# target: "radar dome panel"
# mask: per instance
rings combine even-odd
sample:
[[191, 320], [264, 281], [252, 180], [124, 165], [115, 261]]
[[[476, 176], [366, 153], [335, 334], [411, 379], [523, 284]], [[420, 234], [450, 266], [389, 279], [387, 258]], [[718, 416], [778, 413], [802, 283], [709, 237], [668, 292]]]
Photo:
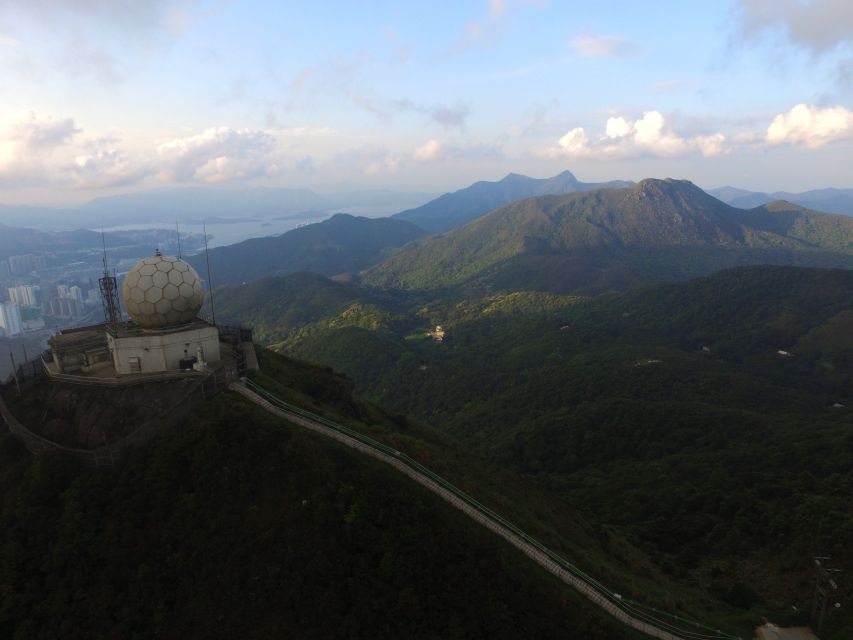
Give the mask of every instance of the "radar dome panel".
[[189, 323], [196, 317], [203, 303], [204, 295], [202, 282], [197, 273], [189, 264], [177, 258], [170, 256], [155, 255], [140, 261], [126, 275], [122, 285], [121, 296], [124, 307], [136, 323], [146, 329], [160, 329]]

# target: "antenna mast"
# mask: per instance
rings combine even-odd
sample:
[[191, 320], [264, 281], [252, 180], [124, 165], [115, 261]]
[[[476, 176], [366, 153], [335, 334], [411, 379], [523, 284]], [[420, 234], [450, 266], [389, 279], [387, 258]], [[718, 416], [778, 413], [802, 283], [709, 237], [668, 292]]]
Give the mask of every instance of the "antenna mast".
[[176, 228], [177, 240], [178, 254], [178, 258], [181, 259], [182, 258], [181, 245], [181, 241], [179, 229], [178, 225], [178, 221], [176, 219]]
[[211, 275], [210, 264], [208, 246], [208, 242], [206, 230], [206, 221], [203, 224], [204, 241], [205, 245], [205, 252], [210, 300], [211, 316], [212, 324], [216, 325], [215, 318], [213, 286]]
[[99, 285], [102, 298], [105, 319], [106, 323], [115, 336], [117, 332], [121, 315], [118, 295], [117, 280], [115, 276], [111, 276], [109, 272], [105, 240], [105, 235], [102, 229], [103, 261], [103, 275], [99, 280]]

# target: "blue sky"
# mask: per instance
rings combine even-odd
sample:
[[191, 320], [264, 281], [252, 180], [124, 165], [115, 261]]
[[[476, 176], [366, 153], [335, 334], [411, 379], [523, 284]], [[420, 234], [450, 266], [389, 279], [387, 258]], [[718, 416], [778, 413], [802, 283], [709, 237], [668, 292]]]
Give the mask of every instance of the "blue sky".
[[748, 0], [644, 3], [608, 1], [486, 0], [414, 2], [293, 2], [257, 0], [6, 0], [0, 7], [0, 202], [70, 203], [109, 193], [184, 185], [354, 187], [436, 191], [455, 189], [479, 179], [497, 179], [512, 171], [543, 178], [568, 168], [584, 180], [684, 177], [707, 187], [729, 184], [758, 190], [800, 190], [829, 186], [853, 187], [853, 4], [846, 0]]

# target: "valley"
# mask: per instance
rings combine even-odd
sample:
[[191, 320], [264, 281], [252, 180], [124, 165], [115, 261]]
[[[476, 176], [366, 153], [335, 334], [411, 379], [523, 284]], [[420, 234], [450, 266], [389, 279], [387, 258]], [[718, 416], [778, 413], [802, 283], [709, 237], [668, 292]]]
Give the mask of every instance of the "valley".
[[[846, 471], [853, 448], [853, 349], [851, 218], [815, 212], [781, 201], [742, 211], [728, 206], [685, 181], [644, 180], [634, 185], [524, 198], [437, 236], [398, 218], [370, 219], [342, 215], [277, 236], [211, 250], [217, 316], [225, 324], [247, 326], [270, 351], [260, 350], [261, 371], [252, 380], [295, 405], [346, 424], [413, 457], [496, 510], [632, 601], [746, 638], [762, 618], [803, 625], [813, 589], [812, 557], [831, 555], [840, 566], [853, 562], [844, 541], [853, 537], [846, 499], [853, 490]], [[179, 449], [202, 437], [200, 427], [273, 423], [232, 398], [228, 409], [206, 408], [162, 442]], [[20, 483], [30, 473], [57, 473], [69, 482], [101, 482], [87, 472], [50, 459], [31, 465], [10, 440], [7, 494], [28, 502]], [[632, 637], [629, 631], [580, 604], [572, 592], [572, 625], [593, 637]], [[480, 614], [464, 632], [412, 611], [400, 623], [439, 630], [448, 637], [499, 637]], [[522, 632], [550, 638], [550, 615], [531, 626], [512, 612], [526, 604], [506, 601], [509, 638]], [[247, 629], [248, 610], [235, 613], [233, 629], [248, 637], [262, 629], [280, 629], [277, 617]], [[830, 639], [844, 638], [853, 622], [844, 611], [832, 614]], [[139, 597], [175, 617], [174, 605], [148, 591]], [[332, 623], [338, 629], [363, 618], [341, 611]], [[353, 555], [340, 540], [331, 541], [326, 553]], [[125, 527], [126, 514], [99, 514]], [[149, 542], [155, 555], [174, 541]], [[363, 567], [351, 569], [350, 580], [367, 578]], [[245, 452], [245, 465], [257, 465], [255, 449]], [[59, 536], [43, 543], [53, 548], [69, 543]], [[209, 606], [213, 595], [201, 594], [198, 606]], [[188, 259], [203, 270], [204, 253]], [[357, 521], [351, 504], [342, 522]], [[321, 635], [322, 621], [304, 620]], [[850, 597], [850, 586], [843, 583], [838, 598]], [[30, 623], [12, 616], [15, 630]], [[380, 616], [385, 634], [394, 625]], [[469, 594], [456, 597], [477, 607]], [[283, 483], [269, 495], [289, 491]]]

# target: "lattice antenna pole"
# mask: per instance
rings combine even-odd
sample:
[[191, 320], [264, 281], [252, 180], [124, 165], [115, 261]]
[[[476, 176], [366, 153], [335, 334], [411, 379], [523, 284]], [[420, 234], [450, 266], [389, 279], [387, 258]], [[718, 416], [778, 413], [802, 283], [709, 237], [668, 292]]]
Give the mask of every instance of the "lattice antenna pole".
[[177, 219], [176, 222], [176, 230], [177, 238], [178, 258], [182, 260], [181, 240], [179, 228]]
[[102, 298], [105, 320], [107, 324], [115, 334], [117, 332], [120, 319], [120, 311], [118, 295], [117, 280], [115, 275], [110, 275], [109, 271], [105, 240], [105, 235], [102, 229], [103, 261], [103, 275], [99, 280], [99, 285]]
[[206, 227], [206, 223], [205, 221], [203, 228], [205, 247], [205, 252], [209, 293], [210, 300], [211, 318], [212, 324], [216, 325], [215, 316], [213, 288], [213, 283], [211, 278], [211, 274]]

